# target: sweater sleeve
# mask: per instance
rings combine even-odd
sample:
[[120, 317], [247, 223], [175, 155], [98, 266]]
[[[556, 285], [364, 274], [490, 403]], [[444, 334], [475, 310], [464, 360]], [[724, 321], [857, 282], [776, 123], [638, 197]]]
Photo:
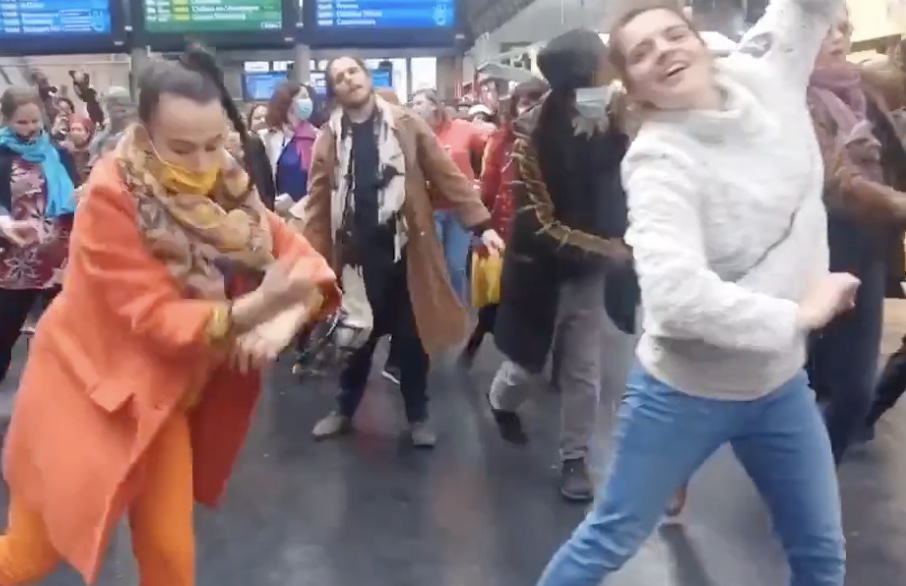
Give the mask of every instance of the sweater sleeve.
[[806, 88], [823, 39], [845, 5], [845, 0], [771, 0], [763, 16], [745, 35], [739, 43], [736, 58], [747, 56], [762, 60], [781, 81], [779, 83]]
[[699, 340], [719, 347], [765, 351], [787, 346], [801, 333], [796, 323], [797, 303], [749, 290], [735, 283], [722, 280], [709, 266], [705, 251], [700, 203], [691, 168], [683, 163], [679, 154], [669, 155], [662, 152], [638, 152], [628, 155], [623, 167], [624, 179], [628, 194], [630, 226], [625, 239], [632, 249], [641, 289], [646, 331], [652, 335], [666, 338]]

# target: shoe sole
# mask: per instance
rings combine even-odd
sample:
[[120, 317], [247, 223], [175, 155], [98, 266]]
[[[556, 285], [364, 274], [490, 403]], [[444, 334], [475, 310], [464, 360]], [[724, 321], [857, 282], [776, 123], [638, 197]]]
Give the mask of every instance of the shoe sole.
[[562, 498], [569, 502], [574, 503], [589, 503], [593, 502], [594, 498], [592, 494], [585, 494], [571, 493], [561, 490], [560, 489], [560, 494]]

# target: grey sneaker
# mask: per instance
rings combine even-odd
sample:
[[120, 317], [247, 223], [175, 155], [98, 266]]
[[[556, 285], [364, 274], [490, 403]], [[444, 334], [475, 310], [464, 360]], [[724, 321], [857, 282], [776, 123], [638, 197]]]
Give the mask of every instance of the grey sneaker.
[[335, 411], [329, 414], [317, 422], [313, 429], [312, 434], [315, 440], [320, 440], [347, 434], [351, 432], [353, 428], [351, 419]]
[[575, 502], [589, 502], [593, 500], [594, 487], [584, 458], [563, 461], [561, 473], [560, 493], [567, 500]]
[[413, 446], [417, 448], [424, 448], [429, 449], [435, 446], [437, 439], [436, 434], [428, 421], [422, 421], [411, 424], [410, 429], [410, 437]]

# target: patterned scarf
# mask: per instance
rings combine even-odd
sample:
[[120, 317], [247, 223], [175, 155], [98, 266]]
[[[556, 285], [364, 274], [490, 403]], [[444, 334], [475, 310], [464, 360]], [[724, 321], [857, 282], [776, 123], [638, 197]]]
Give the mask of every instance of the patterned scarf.
[[236, 277], [258, 277], [274, 259], [272, 255], [272, 239], [264, 207], [251, 181], [239, 163], [224, 150], [222, 171], [214, 192], [207, 197], [169, 191], [157, 179], [162, 169], [162, 163], [136, 135], [137, 125], [133, 125], [125, 131], [114, 152], [114, 156], [129, 192], [134, 196], [137, 204], [137, 222], [141, 235], [152, 254], [167, 266], [170, 273], [192, 298], [223, 299], [227, 297], [227, 289], [234, 286]]
[[862, 79], [858, 68], [847, 64], [838, 67], [816, 68], [812, 74], [808, 91], [809, 101], [820, 109], [819, 115], [827, 116], [832, 119], [837, 130], [837, 135], [834, 139], [839, 149], [846, 153], [846, 162], [857, 167], [862, 174], [873, 180], [880, 180], [882, 176], [880, 165], [880, 142], [875, 138], [872, 124], [867, 118], [867, 99], [862, 84]]

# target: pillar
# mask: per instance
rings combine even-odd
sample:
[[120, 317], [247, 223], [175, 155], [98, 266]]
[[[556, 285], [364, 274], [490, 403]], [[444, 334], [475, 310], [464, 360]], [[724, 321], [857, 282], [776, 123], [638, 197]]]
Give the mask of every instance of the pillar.
[[412, 59], [408, 57], [405, 60], [406, 75], [405, 76], [405, 87], [401, 88], [405, 96], [404, 103], [408, 103], [414, 92], [413, 76]]
[[129, 78], [130, 84], [129, 90], [134, 101], [138, 99], [138, 81], [140, 73], [149, 64], [150, 58], [146, 47], [134, 47], [131, 52], [131, 61]]
[[437, 73], [436, 75], [437, 91], [440, 97], [445, 100], [454, 99], [458, 85], [461, 81], [462, 73], [462, 65], [459, 57], [447, 57], [439, 57], [436, 61]]
[[312, 53], [310, 47], [304, 44], [297, 44], [294, 48], [294, 55], [295, 57], [293, 69], [293, 74], [296, 82], [308, 84], [311, 80], [311, 67]]

